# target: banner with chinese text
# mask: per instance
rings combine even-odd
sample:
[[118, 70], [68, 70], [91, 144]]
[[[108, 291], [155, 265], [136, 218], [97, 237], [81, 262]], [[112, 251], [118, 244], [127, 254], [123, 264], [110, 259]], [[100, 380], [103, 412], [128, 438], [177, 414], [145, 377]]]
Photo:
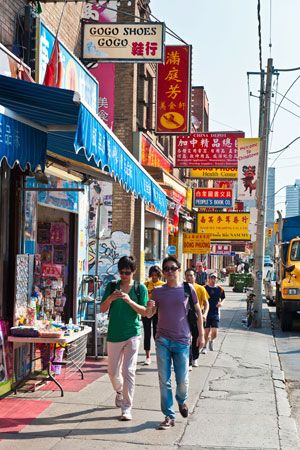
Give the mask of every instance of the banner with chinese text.
[[221, 241], [242, 240], [244, 241], [252, 239], [247, 228], [250, 222], [250, 212], [231, 212], [223, 213], [214, 212], [210, 213], [198, 213], [198, 233], [205, 233], [210, 235], [211, 240]]
[[165, 63], [157, 65], [157, 90], [156, 123], [156, 133], [161, 134], [189, 134], [190, 130], [190, 102], [191, 80], [190, 71], [191, 73], [191, 46], [177, 45], [179, 46], [166, 46], [165, 53]]
[[200, 254], [209, 254], [210, 252], [210, 237], [208, 234], [198, 233], [183, 233], [183, 253]]
[[236, 179], [238, 178], [238, 174], [237, 167], [235, 168], [195, 168], [190, 170], [190, 177], [193, 178], [216, 179]]
[[163, 155], [142, 133], [141, 138], [141, 163], [143, 166], [160, 167], [168, 172], [172, 172], [172, 165], [168, 159]]
[[246, 200], [256, 199], [256, 192], [257, 178], [259, 158], [260, 140], [259, 138], [241, 138], [237, 140], [238, 144], [238, 199], [243, 201]]
[[176, 139], [176, 167], [204, 168], [205, 167], [214, 168], [218, 167], [222, 168], [227, 167], [237, 167], [237, 138], [245, 137], [243, 132], [220, 132], [218, 133], [193, 133], [186, 137], [178, 136]]
[[232, 189], [205, 188], [195, 188], [193, 191], [193, 207], [205, 207], [224, 208], [228, 208], [232, 207]]

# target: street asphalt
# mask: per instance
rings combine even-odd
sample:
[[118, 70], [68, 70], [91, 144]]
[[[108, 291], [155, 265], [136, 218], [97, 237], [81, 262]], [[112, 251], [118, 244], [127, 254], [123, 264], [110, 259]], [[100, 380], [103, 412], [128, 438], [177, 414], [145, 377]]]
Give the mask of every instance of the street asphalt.
[[132, 422], [119, 422], [120, 411], [114, 405], [115, 396], [107, 375], [95, 381], [79, 392], [69, 392], [61, 399], [59, 392], [43, 391], [17, 395], [23, 398], [49, 400], [53, 402], [41, 415], [19, 433], [13, 434], [0, 434], [0, 449], [18, 450], [23, 448], [50, 450], [117, 449], [128, 450], [149, 449], [169, 450], [173, 449], [242, 450], [293, 450], [300, 449], [300, 443], [295, 422], [292, 417], [285, 384], [285, 375], [281, 369], [271, 327], [268, 308], [263, 304], [263, 326], [260, 330], [248, 329], [243, 325], [242, 320], [245, 315], [245, 295], [231, 292], [231, 288], [226, 288], [226, 300], [222, 308], [221, 327], [214, 351], [209, 351], [207, 355], [200, 355], [199, 367], [190, 372], [189, 415], [188, 419], [183, 419], [177, 411], [176, 427], [163, 431], [155, 429], [163, 418], [161, 411], [157, 371], [154, 356], [150, 366], [143, 366], [144, 354], [140, 353], [136, 381], [133, 415]]

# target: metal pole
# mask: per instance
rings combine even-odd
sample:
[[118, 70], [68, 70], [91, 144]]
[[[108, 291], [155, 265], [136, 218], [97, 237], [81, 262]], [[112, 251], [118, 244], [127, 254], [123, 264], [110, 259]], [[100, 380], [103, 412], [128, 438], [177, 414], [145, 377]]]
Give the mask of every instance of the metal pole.
[[100, 237], [101, 215], [101, 209], [102, 203], [99, 196], [97, 207], [97, 212], [96, 233], [96, 237], [95, 260], [95, 265], [94, 288], [94, 337], [95, 355], [95, 359], [98, 359], [98, 352], [97, 331], [97, 293], [99, 286], [98, 280], [99, 280], [98, 276], [99, 268], [99, 245]]
[[260, 137], [261, 141], [260, 146], [260, 152], [257, 185], [257, 225], [256, 232], [255, 255], [255, 264], [254, 269], [255, 273], [254, 284], [254, 292], [256, 296], [254, 303], [254, 310], [253, 327], [258, 328], [262, 327], [262, 288], [263, 266], [265, 239], [265, 219], [266, 187], [268, 156], [268, 143], [270, 124], [271, 87], [272, 83], [273, 59], [269, 58], [268, 60], [266, 80], [266, 87], [264, 95], [264, 99], [261, 99], [261, 103], [260, 120]]

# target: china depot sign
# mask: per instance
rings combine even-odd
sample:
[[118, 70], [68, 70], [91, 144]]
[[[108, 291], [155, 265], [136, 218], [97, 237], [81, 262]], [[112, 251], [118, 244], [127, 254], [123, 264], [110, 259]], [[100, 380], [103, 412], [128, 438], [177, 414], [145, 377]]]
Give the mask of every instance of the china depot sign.
[[232, 189], [214, 188], [195, 188], [193, 191], [193, 207], [206, 207], [223, 208], [227, 208], [232, 207]]
[[172, 46], [166, 46], [165, 64], [159, 64], [157, 68], [156, 117], [156, 133], [169, 135], [176, 134], [189, 134], [190, 130], [190, 110], [191, 76], [191, 46], [187, 45], [176, 45]]
[[213, 168], [220, 167], [218, 168], [231, 167], [237, 168], [238, 159], [237, 146], [237, 139], [244, 137], [244, 132], [238, 132], [229, 133], [225, 132], [213, 132], [211, 133], [193, 133], [185, 137], [177, 136], [176, 141], [176, 167], [196, 168], [198, 167], [202, 168], [206, 167]]
[[123, 24], [117, 23], [111, 24], [103, 23], [99, 24], [83, 23], [83, 42], [82, 59], [86, 61], [93, 60], [93, 61], [130, 62], [134, 63], [137, 62], [145, 63], [150, 62], [162, 62], [164, 58], [164, 45], [165, 27], [164, 23], [129, 23]]
[[210, 237], [208, 234], [198, 233], [183, 233], [183, 253], [200, 254], [209, 254], [210, 252]]
[[231, 241], [240, 240], [244, 241], [251, 240], [251, 236], [248, 230], [248, 228], [250, 221], [250, 212], [228, 212], [224, 213], [213, 212], [209, 213], [198, 213], [198, 233], [205, 233], [210, 234], [211, 240], [220, 241]]

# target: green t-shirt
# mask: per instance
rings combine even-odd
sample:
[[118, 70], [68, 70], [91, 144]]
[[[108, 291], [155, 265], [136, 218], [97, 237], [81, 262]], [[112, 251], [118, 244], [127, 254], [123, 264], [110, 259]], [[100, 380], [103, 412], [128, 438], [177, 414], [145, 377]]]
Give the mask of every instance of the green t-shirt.
[[[107, 337], [107, 341], [114, 342], [120, 342], [128, 340], [132, 337], [140, 335], [140, 315], [135, 312], [123, 299], [117, 299], [111, 303], [110, 307], [108, 332]], [[135, 302], [146, 307], [148, 300], [148, 291], [144, 284], [139, 284], [140, 294], [140, 298], [139, 302], [133, 285], [129, 293], [130, 298]], [[104, 302], [111, 292], [110, 282], [107, 286], [101, 302]], [[120, 281], [118, 281], [116, 285], [116, 289], [120, 289]], [[136, 290], [138, 287], [136, 284]]]

